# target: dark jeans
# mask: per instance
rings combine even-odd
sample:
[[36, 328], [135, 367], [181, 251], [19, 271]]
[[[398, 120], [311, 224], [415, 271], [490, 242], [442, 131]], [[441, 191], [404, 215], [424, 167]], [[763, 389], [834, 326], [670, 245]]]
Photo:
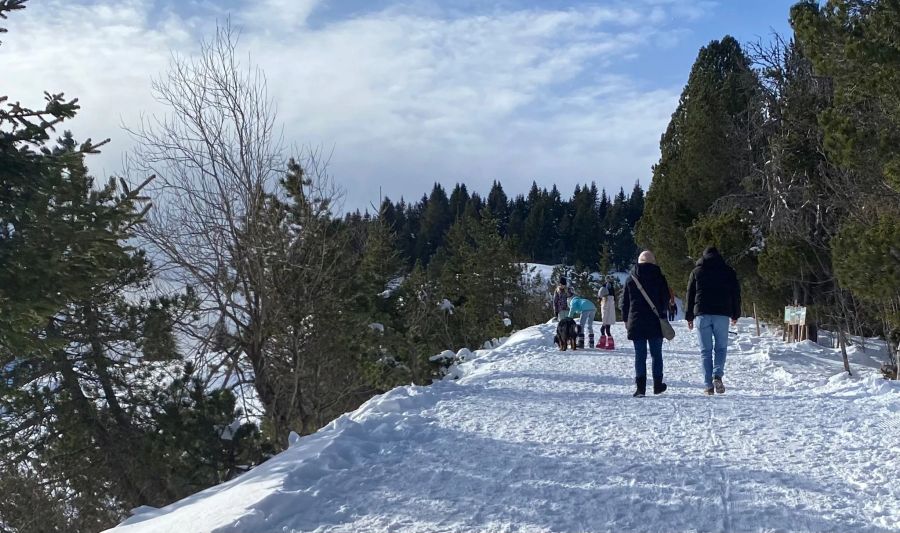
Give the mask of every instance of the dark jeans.
[[604, 336], [611, 336], [611, 326], [607, 325], [603, 325], [605, 326], [601, 326], [601, 335]]
[[646, 364], [648, 345], [652, 361], [652, 375], [655, 383], [662, 383], [663, 379], [663, 362], [662, 351], [663, 337], [650, 339], [634, 339], [633, 342], [635, 350], [635, 372], [636, 378], [646, 378], [647, 373]]

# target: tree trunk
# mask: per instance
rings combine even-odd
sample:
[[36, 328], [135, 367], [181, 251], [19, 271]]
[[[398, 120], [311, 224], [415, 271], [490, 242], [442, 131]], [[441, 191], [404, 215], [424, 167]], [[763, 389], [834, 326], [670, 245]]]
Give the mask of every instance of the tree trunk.
[[849, 363], [848, 355], [846, 350], [846, 346], [845, 331], [843, 325], [839, 332], [839, 343], [842, 355], [843, 362], [844, 366], [844, 370], [852, 377], [852, 374]]

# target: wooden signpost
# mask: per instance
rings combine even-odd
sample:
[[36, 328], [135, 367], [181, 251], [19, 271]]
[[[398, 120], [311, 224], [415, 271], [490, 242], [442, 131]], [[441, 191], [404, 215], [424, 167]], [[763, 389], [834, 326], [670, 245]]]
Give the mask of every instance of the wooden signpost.
[[802, 306], [786, 306], [784, 318], [785, 326], [783, 338], [786, 342], [795, 342], [809, 339], [809, 329], [807, 325], [806, 307]]

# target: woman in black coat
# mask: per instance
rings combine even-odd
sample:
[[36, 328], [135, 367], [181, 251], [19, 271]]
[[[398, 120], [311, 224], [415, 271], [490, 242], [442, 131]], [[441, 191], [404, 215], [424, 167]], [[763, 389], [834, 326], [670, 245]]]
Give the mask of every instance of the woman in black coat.
[[[648, 348], [652, 359], [653, 393], [659, 394], [665, 391], [667, 387], [663, 380], [663, 363], [662, 350], [663, 336], [659, 318], [665, 318], [670, 295], [668, 283], [660, 268], [656, 264], [655, 256], [649, 251], [645, 251], [640, 254], [638, 262], [623, 289], [622, 309], [626, 322], [627, 338], [633, 341], [635, 352], [635, 380], [636, 386], [635, 397], [645, 396], [647, 376], [646, 363]], [[638, 279], [643, 288], [656, 307], [656, 313], [649, 305], [636, 284], [634, 278]]]

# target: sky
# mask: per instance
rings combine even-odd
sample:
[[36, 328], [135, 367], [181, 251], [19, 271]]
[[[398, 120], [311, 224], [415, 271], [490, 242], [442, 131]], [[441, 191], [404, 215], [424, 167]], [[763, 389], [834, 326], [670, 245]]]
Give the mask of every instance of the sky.
[[241, 58], [262, 67], [288, 150], [318, 148], [330, 155], [328, 171], [343, 192], [342, 210], [373, 209], [383, 198], [417, 200], [437, 182], [450, 189], [457, 181], [484, 195], [496, 179], [509, 196], [526, 193], [533, 182], [550, 189], [554, 184], [568, 197], [577, 184], [594, 182], [610, 191], [630, 190], [638, 180], [646, 187], [659, 154], [658, 145], [700, 47], [729, 33], [743, 43], [769, 38], [773, 31], [789, 35], [788, 11], [794, 0], [633, 0], [629, 1], [537, 0], [30, 0], [27, 9], [10, 15], [0, 47], [0, 92], [25, 105], [40, 106], [44, 90], [79, 98], [81, 114], [65, 126], [79, 139], [112, 140], [87, 164], [97, 178], [121, 174], [124, 156], [136, 142], [122, 127], [136, 127], [144, 117], [169, 113], [152, 97], [151, 82], [166, 72], [173, 53], [189, 57], [225, 18], [240, 29]]

